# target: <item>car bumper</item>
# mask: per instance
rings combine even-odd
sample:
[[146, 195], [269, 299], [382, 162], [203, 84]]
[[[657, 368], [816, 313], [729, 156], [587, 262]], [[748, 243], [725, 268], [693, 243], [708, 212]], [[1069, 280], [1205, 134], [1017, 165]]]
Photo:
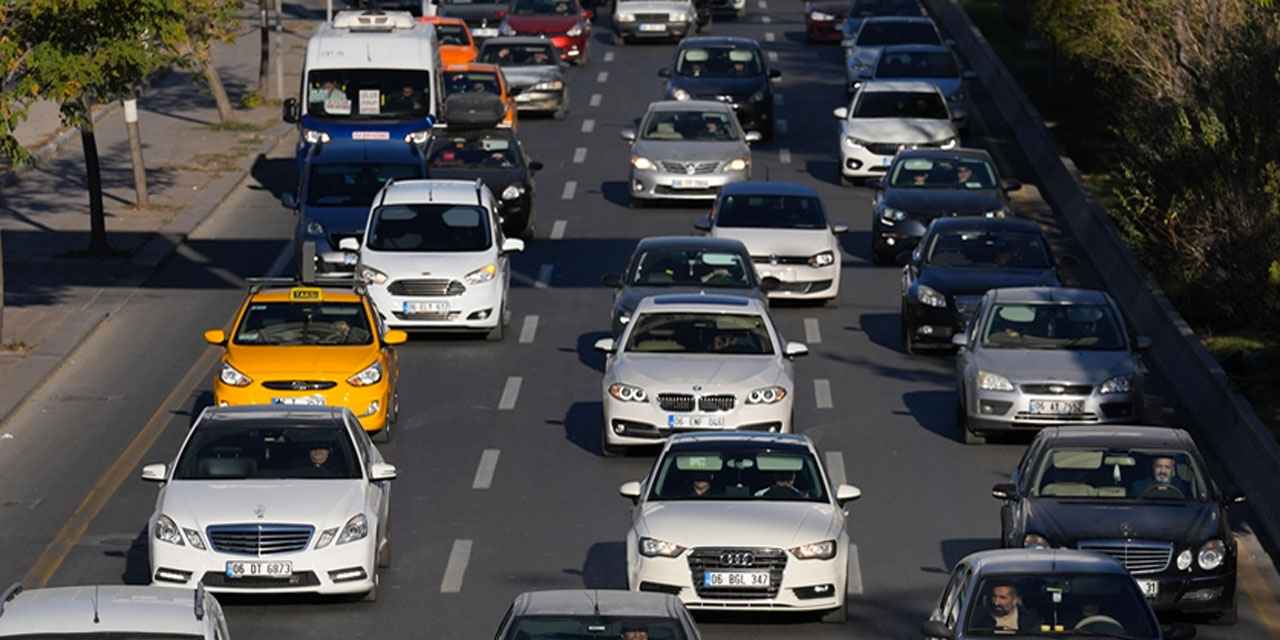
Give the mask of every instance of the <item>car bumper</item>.
[[838, 296], [840, 280], [840, 261], [819, 268], [806, 265], [771, 265], [767, 263], [756, 263], [755, 268], [760, 278], [772, 276], [780, 281], [779, 286], [768, 292], [769, 299], [831, 299]]
[[645, 38], [661, 39], [666, 38], [682, 38], [694, 29], [694, 22], [619, 22], [615, 20], [613, 27], [614, 34], [621, 37], [638, 39]]
[[[411, 331], [441, 332], [460, 331], [485, 331], [494, 328], [500, 322], [505, 286], [496, 279], [476, 285], [466, 285], [466, 290], [460, 295], [427, 297], [394, 295], [389, 292], [386, 284], [368, 286], [368, 293], [385, 322], [393, 328]], [[448, 309], [445, 313], [429, 315], [410, 313], [407, 308], [408, 303], [437, 302], [447, 303]]]
[[[976, 390], [966, 407], [970, 429], [975, 432], [1014, 431], [1037, 430], [1045, 426], [1059, 424], [1082, 424], [1131, 423], [1141, 419], [1142, 395], [1140, 391], [1105, 395], [1094, 392], [1088, 395], [1056, 395], [1045, 393], [1030, 393], [1019, 390], [1011, 392]], [[1031, 411], [1030, 404], [1032, 400], [1078, 401], [1082, 403], [1082, 411], [1078, 414], [1049, 414]], [[970, 381], [968, 386], [972, 389], [977, 381]], [[1062, 384], [1070, 384], [1062, 381], [1053, 381]]]
[[558, 91], [528, 91], [515, 95], [514, 100], [518, 111], [554, 111], [559, 109], [563, 106], [565, 99], [565, 90]]
[[1186, 578], [1182, 576], [1157, 576], [1135, 575], [1138, 580], [1154, 580], [1159, 583], [1157, 596], [1148, 599], [1153, 609], [1160, 613], [1170, 612], [1189, 613], [1211, 613], [1225, 611], [1231, 608], [1235, 598], [1236, 580], [1236, 573], [1233, 567], [1229, 572], [1216, 575]]
[[644, 199], [684, 199], [709, 200], [718, 197], [720, 191], [725, 185], [749, 180], [748, 172], [721, 172], [691, 177], [682, 173], [671, 173], [660, 171], [640, 171], [632, 170], [629, 181], [632, 197]]
[[858, 145], [854, 145], [842, 139], [840, 143], [841, 151], [841, 172], [844, 176], [854, 178], [862, 178], [885, 175], [895, 155], [884, 155], [878, 154], [865, 147]]
[[574, 37], [564, 36], [553, 36], [551, 39], [553, 46], [555, 46], [562, 60], [569, 61], [577, 60], [581, 58], [586, 54], [587, 46], [590, 36], [590, 32], [584, 32], [582, 35]]
[[712, 11], [736, 11], [746, 8], [746, 0], [711, 0], [709, 6]]
[[917, 343], [934, 343], [950, 347], [952, 336], [965, 330], [980, 297], [963, 298], [963, 302], [949, 302], [947, 307], [936, 307], [925, 305], [914, 300], [907, 303], [903, 308], [905, 328]]
[[[772, 405], [753, 405], [739, 404], [746, 399], [739, 399], [734, 408], [727, 411], [711, 412], [698, 411], [684, 412], [665, 411], [657, 404], [656, 393], [651, 393], [648, 403], [623, 402], [610, 395], [606, 388], [603, 392], [603, 419], [606, 426], [608, 444], [616, 446], [642, 446], [658, 444], [674, 433], [701, 431], [723, 431], [744, 430], [789, 433], [792, 428], [791, 420], [794, 390], [782, 400]], [[691, 428], [674, 425], [673, 421], [699, 416], [715, 416], [723, 419], [723, 426]]]
[[839, 42], [845, 37], [842, 30], [843, 24], [843, 20], [837, 21], [815, 21], [806, 19], [806, 39], [811, 42]]
[[[384, 372], [383, 380], [376, 384], [363, 387], [353, 387], [344, 381], [338, 380], [336, 386], [330, 389], [317, 391], [300, 391], [267, 389], [257, 380], [246, 387], [233, 387], [222, 382], [215, 375], [214, 386], [214, 405], [221, 406], [259, 405], [282, 404], [291, 400], [305, 404], [347, 407], [356, 414], [365, 430], [372, 432], [381, 431], [386, 425], [391, 386]], [[315, 380], [317, 375], [299, 373], [298, 379]], [[290, 379], [286, 376], [275, 376], [279, 379]]]
[[688, 558], [696, 549], [686, 551], [676, 558], [645, 557], [634, 551], [629, 551], [629, 583], [632, 590], [662, 592], [677, 595], [688, 608], [710, 610], [749, 610], [772, 609], [803, 611], [828, 610], [843, 606], [845, 594], [847, 551], [842, 547], [836, 557], [829, 560], [798, 560], [783, 550], [786, 563], [779, 576], [775, 571], [770, 589], [737, 590], [727, 589], [711, 590], [704, 588], [702, 575], [695, 577]]
[[[149, 550], [152, 584], [193, 588], [201, 581], [209, 591], [225, 593], [295, 593], [352, 594], [368, 592], [376, 586], [375, 545], [372, 526], [369, 537], [343, 545], [331, 544], [324, 549], [262, 556], [228, 554], [182, 546], [150, 539]], [[292, 575], [287, 578], [265, 578], [257, 577], [229, 578], [226, 573], [227, 561], [288, 561], [292, 563]]]

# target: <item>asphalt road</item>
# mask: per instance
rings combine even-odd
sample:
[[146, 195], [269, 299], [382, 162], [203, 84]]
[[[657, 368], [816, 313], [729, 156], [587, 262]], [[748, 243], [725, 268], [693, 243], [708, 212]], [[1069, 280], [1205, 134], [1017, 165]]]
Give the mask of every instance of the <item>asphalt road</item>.
[[[599, 283], [601, 274], [618, 271], [640, 236], [689, 233], [705, 207], [629, 210], [625, 204], [627, 145], [616, 136], [662, 91], [654, 70], [669, 63], [673, 44], [612, 46], [607, 15], [596, 25], [592, 65], [569, 71], [573, 110], [564, 122], [523, 118], [519, 130], [532, 157], [546, 164], [537, 182], [538, 237], [514, 262], [511, 329], [504, 343], [445, 337], [414, 338], [402, 348], [401, 422], [382, 453], [401, 470], [393, 491], [394, 566], [382, 574], [381, 598], [373, 605], [292, 597], [259, 602], [225, 596], [233, 637], [379, 637], [406, 631], [443, 639], [491, 635], [514, 595], [530, 588], [625, 588], [624, 539], [629, 503], [617, 495], [618, 484], [642, 477], [653, 460], [647, 455], [605, 460], [598, 455], [600, 357], [590, 345], [608, 332], [610, 289]], [[850, 621], [841, 627], [795, 617], [723, 616], [701, 619], [706, 639], [761, 638], [784, 633], [800, 639], [918, 637], [919, 623], [932, 608], [952, 564], [969, 552], [998, 545], [998, 503], [988, 496], [991, 485], [1006, 478], [1025, 446], [1017, 442], [966, 448], [953, 422], [953, 359], [945, 356], [906, 356], [898, 339], [899, 269], [871, 267], [869, 253], [870, 191], [837, 186], [834, 108], [844, 101], [838, 47], [805, 47], [799, 1], [751, 0], [751, 15], [743, 21], [717, 20], [711, 33], [755, 37], [779, 55], [777, 141], [754, 148], [754, 177], [805, 182], [818, 188], [834, 222], [849, 224], [839, 308], [783, 306], [773, 312], [785, 337], [808, 342], [812, 355], [797, 362], [796, 423], [865, 495], [849, 507], [852, 540], [857, 546], [861, 593], [851, 596]], [[282, 268], [294, 217], [275, 198], [293, 179], [291, 138], [261, 163], [252, 175], [115, 317], [108, 320], [3, 429], [0, 457], [0, 580], [52, 584], [147, 582], [145, 522], [154, 502], [155, 487], [137, 479], [141, 463], [170, 460], [196, 411], [208, 403], [216, 350], [205, 346], [199, 333], [227, 324], [245, 294], [240, 278]], [[1276, 638], [1275, 570], [1263, 555], [1252, 592], [1241, 598], [1241, 622], [1233, 628], [1200, 627], [1200, 638]], [[978, 116], [970, 144], [1003, 149], [1009, 140], [999, 124]], [[1024, 178], [1016, 155], [1001, 155], [1006, 174]]]

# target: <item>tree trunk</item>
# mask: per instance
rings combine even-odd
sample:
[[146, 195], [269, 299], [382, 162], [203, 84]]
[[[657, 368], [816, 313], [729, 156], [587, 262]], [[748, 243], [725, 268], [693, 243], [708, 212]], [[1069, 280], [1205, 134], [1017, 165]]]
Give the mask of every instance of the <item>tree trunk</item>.
[[268, 93], [270, 46], [270, 30], [268, 8], [268, 0], [259, 0], [260, 8], [260, 29], [261, 47], [258, 84], [257, 92], [262, 99], [266, 100]]
[[198, 61], [205, 73], [211, 91], [214, 97], [219, 115], [220, 123], [227, 124], [235, 122], [233, 110], [220, 76], [208, 47], [200, 47], [197, 51]]
[[110, 254], [111, 250], [107, 240], [105, 228], [105, 216], [100, 166], [93, 124], [90, 117], [87, 122], [79, 127], [81, 135], [90, 200], [90, 212], [91, 232], [88, 250], [89, 255], [102, 256]]
[[135, 205], [140, 209], [149, 209], [149, 197], [146, 172], [137, 113], [137, 95], [135, 89], [131, 88], [129, 92], [123, 100], [127, 133], [128, 133], [136, 196]]

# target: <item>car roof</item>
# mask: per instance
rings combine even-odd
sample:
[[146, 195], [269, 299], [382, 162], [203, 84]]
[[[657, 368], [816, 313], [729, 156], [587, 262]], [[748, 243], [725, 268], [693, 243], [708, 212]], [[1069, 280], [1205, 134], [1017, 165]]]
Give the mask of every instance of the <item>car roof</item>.
[[994, 164], [992, 157], [985, 149], [962, 147], [948, 150], [934, 149], [905, 149], [897, 153], [895, 163], [912, 158], [947, 159], [956, 159], [965, 160], [980, 159]]
[[500, 36], [486, 39], [482, 47], [485, 48], [492, 46], [509, 45], [521, 45], [540, 44], [553, 45], [552, 41], [547, 38], [539, 36]]
[[740, 240], [730, 238], [703, 236], [653, 236], [640, 239], [635, 251], [658, 249], [714, 249], [747, 253], [745, 246]]
[[1010, 287], [993, 289], [994, 299], [999, 302], [1006, 303], [1072, 303], [1079, 304], [1083, 303], [1096, 304], [1108, 303], [1111, 299], [1106, 293], [1100, 290], [1059, 287]]
[[379, 205], [394, 204], [416, 204], [437, 202], [444, 204], [481, 204], [480, 191], [483, 187], [480, 181], [437, 179], [400, 180], [386, 184]]
[[1048, 577], [1055, 573], [1096, 573], [1122, 575], [1128, 575], [1126, 570], [1112, 558], [1099, 552], [1064, 549], [998, 549], [978, 552], [965, 557], [978, 573], [1024, 573]]
[[519, 615], [632, 616], [641, 617], [671, 617], [676, 609], [673, 595], [659, 593], [606, 589], [596, 590], [559, 590], [531, 591], [520, 594], [516, 601], [522, 605]]
[[672, 100], [663, 100], [650, 103], [647, 111], [684, 111], [707, 110], [727, 112], [731, 110], [731, 106], [723, 102], [706, 100], [688, 100], [684, 101]]
[[251, 422], [256, 425], [268, 426], [276, 425], [329, 427], [341, 422], [345, 413], [351, 411], [345, 407], [329, 406], [311, 406], [291, 405], [286, 408], [282, 405], [241, 405], [237, 406], [211, 406], [204, 409], [198, 421], [199, 423], [212, 422], [226, 423], [243, 422]]
[[782, 195], [819, 197], [817, 190], [811, 186], [797, 183], [765, 181], [746, 181], [725, 185], [721, 191], [722, 195]]
[[916, 80], [879, 80], [874, 79], [864, 81], [858, 91], [870, 93], [877, 92], [919, 92], [938, 93], [936, 85], [928, 81]]
[[635, 314], [646, 312], [679, 313], [729, 313], [755, 315], [764, 315], [765, 309], [762, 302], [756, 298], [707, 294], [670, 294], [649, 296], [641, 300], [637, 307]]
[[758, 41], [749, 38], [726, 36], [698, 36], [684, 38], [677, 47], [680, 49], [698, 46], [728, 46], [759, 49], [760, 45]]
[[982, 216], [956, 216], [936, 219], [931, 223], [930, 227], [939, 231], [956, 229], [961, 230], [996, 231], [1003, 230], [1040, 233], [1040, 227], [1033, 221], [1020, 218], [989, 218]]
[[16, 635], [93, 633], [176, 634], [204, 636], [203, 610], [198, 618], [196, 614], [196, 590], [187, 588], [129, 585], [85, 585], [22, 590], [2, 605], [3, 614], [0, 618], [0, 636]]
[[704, 432], [682, 433], [672, 435], [668, 440], [668, 449], [677, 449], [712, 444], [732, 445], [736, 444], [747, 445], [765, 445], [777, 447], [803, 448], [807, 450], [812, 449], [812, 442], [808, 437], [801, 434], [784, 434], [764, 432], [740, 431], [732, 432]]
[[386, 162], [407, 161], [419, 163], [423, 160], [420, 149], [412, 143], [406, 141], [336, 139], [312, 146], [308, 159], [311, 163], [333, 163]]
[[1047, 440], [1054, 445], [1076, 446], [1173, 447], [1195, 449], [1194, 443], [1188, 432], [1180, 428], [1168, 427], [1128, 425], [1113, 425], [1084, 425], [1054, 426], [1045, 428], [1038, 437]]

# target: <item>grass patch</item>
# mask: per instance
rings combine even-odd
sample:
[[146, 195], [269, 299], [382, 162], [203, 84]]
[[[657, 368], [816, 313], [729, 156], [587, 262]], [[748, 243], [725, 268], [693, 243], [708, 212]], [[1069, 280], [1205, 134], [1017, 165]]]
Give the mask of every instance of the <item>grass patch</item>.
[[210, 130], [218, 131], [256, 132], [264, 130], [269, 127], [263, 125], [250, 122], [234, 121], [229, 122], [220, 122], [206, 125]]
[[1280, 396], [1274, 391], [1280, 383], [1280, 335], [1215, 335], [1202, 338], [1203, 343], [1220, 363], [1239, 392], [1247, 398], [1259, 417], [1275, 436], [1280, 439]]
[[29, 345], [22, 341], [11, 341], [9, 342], [0, 343], [0, 352], [13, 353], [26, 353], [32, 349], [31, 345]]

